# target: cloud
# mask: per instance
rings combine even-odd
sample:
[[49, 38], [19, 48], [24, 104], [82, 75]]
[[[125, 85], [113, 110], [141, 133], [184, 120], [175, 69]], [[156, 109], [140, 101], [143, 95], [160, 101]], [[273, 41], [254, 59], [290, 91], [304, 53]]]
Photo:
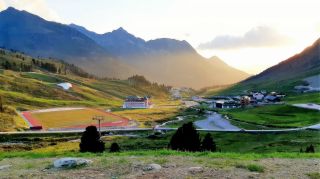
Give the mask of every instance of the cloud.
[[25, 10], [31, 13], [38, 15], [47, 20], [56, 21], [61, 21], [61, 19], [54, 10], [51, 9], [44, 0], [0, 0], [0, 10], [3, 10], [7, 8], [8, 7], [13, 7], [20, 10]]
[[208, 49], [229, 49], [246, 48], [251, 47], [255, 48], [262, 47], [270, 47], [281, 46], [289, 44], [293, 40], [288, 37], [279, 33], [273, 29], [269, 27], [265, 26], [259, 26], [257, 27], [252, 29], [247, 32], [242, 36], [238, 36], [224, 35], [215, 37], [213, 40], [205, 43], [200, 44], [198, 48], [203, 50]]

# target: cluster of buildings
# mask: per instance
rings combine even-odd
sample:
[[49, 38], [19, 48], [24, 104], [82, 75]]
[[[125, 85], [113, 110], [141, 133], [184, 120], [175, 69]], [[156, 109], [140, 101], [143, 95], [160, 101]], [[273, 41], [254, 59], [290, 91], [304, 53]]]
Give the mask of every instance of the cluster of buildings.
[[[209, 103], [211, 108], [218, 108], [227, 109], [238, 108], [243, 106], [254, 105], [273, 104], [281, 101], [281, 99], [286, 95], [273, 92], [268, 93], [265, 91], [262, 91], [258, 92], [251, 92], [247, 95], [237, 96], [214, 96], [210, 98], [205, 100], [208, 104]], [[192, 97], [193, 100], [202, 102], [204, 99], [200, 97]]]
[[150, 97], [146, 96], [145, 97], [135, 96], [129, 96], [124, 100], [123, 107], [123, 108], [128, 109], [142, 109], [151, 108], [152, 106], [152, 104], [150, 100]]

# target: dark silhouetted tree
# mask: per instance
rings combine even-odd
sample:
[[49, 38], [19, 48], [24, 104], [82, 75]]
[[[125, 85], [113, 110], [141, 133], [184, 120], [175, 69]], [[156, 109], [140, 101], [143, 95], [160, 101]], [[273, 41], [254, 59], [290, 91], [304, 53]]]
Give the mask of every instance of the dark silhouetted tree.
[[120, 148], [118, 144], [116, 143], [112, 143], [110, 148], [110, 152], [119, 152], [120, 150]]
[[206, 151], [212, 151], [212, 152], [216, 151], [216, 145], [210, 133], [207, 133], [204, 138], [201, 144], [201, 150]]
[[305, 152], [308, 153], [315, 153], [315, 150], [313, 145], [311, 143], [311, 145], [307, 147]]
[[80, 148], [80, 152], [103, 152], [105, 148], [104, 144], [105, 143], [100, 140], [100, 135], [98, 131], [97, 130], [96, 126], [88, 126], [83, 134], [81, 138]]
[[303, 153], [303, 150], [301, 146], [300, 151], [300, 153]]
[[185, 124], [177, 130], [175, 134], [173, 135], [169, 144], [169, 147], [174, 150], [187, 151], [200, 151], [200, 138], [198, 133], [195, 129], [191, 121], [190, 123]]

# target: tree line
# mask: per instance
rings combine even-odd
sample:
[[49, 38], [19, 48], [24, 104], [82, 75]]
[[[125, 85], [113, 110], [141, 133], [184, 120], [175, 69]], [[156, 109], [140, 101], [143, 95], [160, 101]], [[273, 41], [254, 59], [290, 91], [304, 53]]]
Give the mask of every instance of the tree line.
[[[169, 144], [168, 143], [168, 148], [173, 150], [186, 151], [194, 152], [199, 151], [206, 151], [215, 152], [217, 149], [216, 144], [213, 139], [210, 133], [207, 133], [202, 141], [201, 140], [199, 134], [196, 130], [191, 122], [186, 124], [185, 124], [177, 130], [175, 134], [172, 137]], [[100, 138], [100, 134], [98, 131], [96, 126], [88, 126], [83, 134], [81, 138], [81, 142], [79, 146], [80, 148], [80, 152], [105, 152], [105, 146], [104, 142]], [[110, 148], [110, 152], [120, 152], [120, 147], [117, 143], [113, 143]]]

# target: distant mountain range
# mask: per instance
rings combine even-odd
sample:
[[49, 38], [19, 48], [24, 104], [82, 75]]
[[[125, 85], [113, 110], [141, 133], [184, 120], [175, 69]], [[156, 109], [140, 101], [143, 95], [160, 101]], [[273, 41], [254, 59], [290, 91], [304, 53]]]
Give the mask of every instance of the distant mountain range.
[[106, 77], [126, 78], [134, 74], [140, 74], [145, 76], [150, 80], [174, 86], [184, 86], [198, 88], [214, 85], [219, 85], [235, 83], [248, 77], [248, 74], [239, 70], [230, 67], [217, 57], [206, 59], [197, 53], [195, 49], [187, 42], [173, 39], [163, 38], [146, 41], [131, 34], [122, 28], [103, 34], [99, 34], [89, 31], [83, 27], [74, 24], [68, 25], [47, 21], [37, 16], [24, 11], [20, 11], [12, 8], [0, 12], [0, 47], [17, 50], [33, 56], [49, 57], [61, 59], [79, 66], [91, 73], [100, 76]]

